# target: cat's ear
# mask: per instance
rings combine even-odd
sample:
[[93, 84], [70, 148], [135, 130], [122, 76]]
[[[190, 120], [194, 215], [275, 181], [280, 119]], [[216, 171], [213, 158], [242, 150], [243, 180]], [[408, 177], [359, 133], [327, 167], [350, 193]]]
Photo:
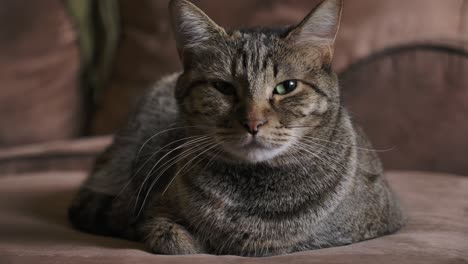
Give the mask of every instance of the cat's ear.
[[324, 0], [308, 14], [302, 22], [291, 30], [288, 34], [287, 39], [291, 41], [296, 45], [304, 45], [317, 46], [324, 49], [331, 61], [333, 54], [334, 44], [340, 25], [343, 7], [343, 0]]
[[208, 47], [211, 41], [218, 39], [226, 34], [225, 30], [210, 19], [206, 14], [193, 4], [185, 0], [171, 0], [169, 6], [173, 31], [175, 35], [177, 48], [180, 56], [183, 57], [184, 51], [196, 48], [204, 48]]

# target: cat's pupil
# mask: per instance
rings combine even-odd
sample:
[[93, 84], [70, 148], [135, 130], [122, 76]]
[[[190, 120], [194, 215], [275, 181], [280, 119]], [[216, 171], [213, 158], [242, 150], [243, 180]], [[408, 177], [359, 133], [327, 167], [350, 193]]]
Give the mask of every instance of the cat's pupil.
[[297, 82], [292, 80], [287, 81], [285, 82], [285, 86], [288, 91], [291, 91], [296, 88], [297, 84]]
[[227, 82], [218, 81], [213, 83], [213, 87], [222, 93], [226, 95], [233, 95], [234, 93], [234, 89], [233, 85]]
[[277, 85], [274, 91], [274, 94], [284, 95], [289, 93], [293, 91], [297, 88], [297, 81], [295, 80], [288, 80], [284, 82]]

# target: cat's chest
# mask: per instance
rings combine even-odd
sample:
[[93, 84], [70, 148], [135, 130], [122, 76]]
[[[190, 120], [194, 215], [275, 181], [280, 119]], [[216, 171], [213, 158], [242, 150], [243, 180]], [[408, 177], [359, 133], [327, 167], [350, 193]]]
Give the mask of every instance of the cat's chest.
[[212, 208], [220, 208], [225, 212], [229, 212], [237, 214], [242, 213], [267, 217], [298, 211], [307, 204], [319, 198], [318, 190], [312, 178], [317, 177], [312, 175], [313, 171], [309, 172], [298, 171], [291, 169], [280, 169], [273, 171], [249, 170], [221, 174], [217, 171], [204, 170], [203, 172], [197, 171], [195, 167], [192, 172], [183, 176], [179, 182], [181, 186], [181, 191], [186, 194], [184, 199], [190, 199], [190, 205], [208, 206]]
[[226, 243], [241, 245], [246, 251], [251, 247], [257, 249], [259, 244], [264, 248], [271, 248], [293, 246], [309, 237], [313, 228], [313, 196], [305, 192], [299, 194], [296, 189], [288, 189], [281, 185], [265, 184], [255, 179], [241, 179], [236, 183], [230, 182], [204, 183], [188, 177], [183, 177], [178, 183], [180, 192], [183, 198], [180, 202], [181, 210], [184, 218], [203, 241], [207, 241], [212, 247], [217, 247], [218, 253], [222, 253]]

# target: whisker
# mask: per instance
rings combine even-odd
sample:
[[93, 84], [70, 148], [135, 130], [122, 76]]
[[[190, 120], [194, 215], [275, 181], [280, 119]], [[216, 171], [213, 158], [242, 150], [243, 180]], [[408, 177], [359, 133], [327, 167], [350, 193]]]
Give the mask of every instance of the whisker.
[[[167, 185], [162, 193], [162, 197], [164, 195], [174, 180], [184, 169], [186, 167], [194, 161], [199, 157], [205, 153], [218, 146], [223, 143], [219, 143], [215, 145], [214, 145], [203, 151], [193, 158], [182, 167], [172, 178], [168, 185]], [[201, 160], [199, 161], [191, 167], [190, 166], [190, 170], [192, 168], [201, 162]]]
[[157, 176], [154, 181], [157, 181], [162, 175], [167, 170], [174, 165], [186, 158], [200, 150], [208, 146], [213, 143], [211, 141], [207, 141], [207, 142], [202, 143], [202, 145], [196, 146], [188, 149], [184, 151], [175, 157], [170, 160], [171, 161], [173, 161], [170, 164], [164, 167], [163, 168], [164, 164], [162, 166], [163, 170], [159, 172]]
[[[221, 153], [222, 152], [222, 148], [219, 149], [214, 151], [214, 153], [211, 153], [213, 155], [206, 165], [204, 167], [202, 170], [203, 171], [207, 168], [217, 155]], [[189, 171], [203, 160], [200, 160], [200, 161], [190, 167], [191, 168], [186, 169], [186, 171]], [[224, 142], [219, 142], [218, 146], [222, 144], [224, 144]], [[210, 155], [210, 153], [206, 153], [208, 154], [206, 155]], [[184, 175], [183, 173], [182, 175]]]
[[384, 150], [366, 148], [360, 147], [356, 145], [342, 144], [343, 143], [334, 142], [319, 138], [308, 136], [303, 136], [303, 138], [319, 141], [324, 142], [331, 144], [337, 145], [345, 147], [353, 147], [359, 150], [367, 151], [372, 152], [386, 152], [394, 150], [394, 147], [389, 149], [382, 149]]
[[323, 157], [322, 157], [316, 153], [315, 153], [311, 150], [301, 145], [295, 144], [293, 145], [301, 150], [305, 151], [316, 158], [316, 159], [321, 162], [319, 163], [316, 163], [317, 167], [317, 168], [321, 170], [321, 172], [325, 174], [324, 168], [323, 168], [320, 163], [324, 163], [327, 167], [332, 168], [331, 164], [332, 165], [336, 165], [340, 166], [344, 169], [346, 169], [345, 167], [336, 161], [332, 164], [329, 162], [323, 159]]
[[[147, 143], [148, 143], [154, 138], [159, 135], [163, 133], [169, 132], [178, 129], [182, 128], [181, 127], [178, 127], [174, 128], [169, 128], [158, 132], [147, 139], [142, 145], [138, 151], [136, 157], [136, 159], [137, 161], [139, 157], [141, 152]], [[172, 123], [172, 124], [168, 126], [170, 127], [176, 124], [177, 123]]]
[[[147, 144], [153, 139], [158, 136], [164, 133], [169, 132], [174, 130], [190, 128], [211, 128], [213, 127], [205, 126], [179, 126], [181, 127], [170, 128], [166, 129], [155, 134], [148, 138], [142, 145], [137, 153], [136, 158], [137, 160], [141, 152], [145, 146]], [[176, 124], [177, 123], [172, 123], [171, 126]]]
[[[159, 150], [151, 154], [151, 156], [141, 165], [137, 171], [133, 173], [129, 180], [124, 186], [120, 192], [118, 193], [114, 199], [118, 198], [128, 187], [133, 180], [138, 174], [146, 165], [153, 157], [162, 151], [167, 147], [169, 146], [185, 140], [191, 139], [195, 139], [205, 137], [203, 136], [190, 136], [192, 137], [187, 137], [170, 142], [172, 143], [167, 144], [159, 149]], [[176, 150], [174, 149], [169, 149], [172, 150]]]
[[360, 147], [356, 145], [342, 144], [344, 143], [335, 142], [319, 138], [310, 136], [296, 136], [290, 135], [288, 136], [293, 137], [301, 139], [305, 139], [314, 140], [331, 144], [346, 147], [353, 147], [359, 150], [367, 151], [372, 152], [376, 152], [380, 153], [392, 151], [396, 148], [394, 147], [387, 149], [372, 149], [368, 148]]
[[[151, 169], [148, 173], [141, 185], [138, 192], [136, 201], [138, 202], [138, 198], [145, 184], [155, 169], [161, 161], [162, 161], [169, 155], [175, 151], [182, 148], [198, 143], [202, 143], [205, 141], [209, 140], [209, 136], [203, 136], [202, 138], [198, 138], [185, 143], [181, 145], [167, 153], [163, 156], [153, 165]], [[175, 158], [173, 158], [161, 165], [162, 166], [166, 165], [168, 163]]]
[[[202, 170], [204, 170], [210, 166], [217, 156], [218, 157], [223, 151], [223, 150], [221, 147], [217, 152], [213, 153], [213, 156], [212, 157], [205, 166]], [[224, 145], [224, 142], [223, 143]]]
[[[313, 152], [322, 157], [329, 159], [329, 161], [334, 162], [332, 163], [341, 167], [341, 168], [346, 170], [346, 169], [342, 163], [338, 160], [334, 159], [336, 158], [332, 156], [328, 153], [324, 152], [318, 153], [314, 152], [315, 148], [313, 149], [311, 148], [313, 147], [307, 144], [302, 144], [304, 149], [308, 149], [308, 150]], [[320, 147], [324, 150], [328, 150], [328, 151], [332, 150], [333, 152], [333, 149], [328, 148], [324, 145], [311, 141], [307, 141]], [[356, 165], [360, 168], [363, 168], [361, 164], [355, 160]], [[321, 159], [321, 161], [327, 162], [327, 160]]]
[[[137, 215], [138, 216], [139, 216], [149, 195], [149, 194], [162, 175], [171, 167], [185, 158], [211, 144], [211, 142], [203, 142], [202, 145], [195, 146], [183, 151], [183, 152], [161, 165], [161, 168], [164, 168], [158, 174], [152, 182], [146, 194], [139, 211]], [[144, 182], [139, 189], [139, 191], [137, 195], [137, 201], [138, 203], [138, 198], [144, 186]], [[152, 175], [152, 171], [146, 178], [145, 181]], [[171, 163], [166, 166], [164, 166], [168, 163]]]

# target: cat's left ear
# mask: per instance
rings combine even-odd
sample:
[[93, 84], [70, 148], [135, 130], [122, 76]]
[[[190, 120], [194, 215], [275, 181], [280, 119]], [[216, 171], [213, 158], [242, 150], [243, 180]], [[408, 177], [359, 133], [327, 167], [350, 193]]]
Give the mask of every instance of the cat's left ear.
[[324, 0], [307, 15], [303, 21], [289, 32], [287, 36], [287, 40], [292, 42], [296, 45], [302, 45], [318, 47], [324, 50], [324, 60], [330, 60], [323, 63], [330, 63], [333, 57], [334, 45], [337, 34], [339, 30], [343, 8], [343, 0]]
[[225, 30], [210, 19], [206, 14], [193, 4], [185, 0], [173, 0], [169, 2], [169, 7], [172, 25], [176, 40], [177, 47], [179, 54], [182, 59], [184, 54], [187, 50], [209, 48], [211, 42], [218, 40], [226, 34]]

